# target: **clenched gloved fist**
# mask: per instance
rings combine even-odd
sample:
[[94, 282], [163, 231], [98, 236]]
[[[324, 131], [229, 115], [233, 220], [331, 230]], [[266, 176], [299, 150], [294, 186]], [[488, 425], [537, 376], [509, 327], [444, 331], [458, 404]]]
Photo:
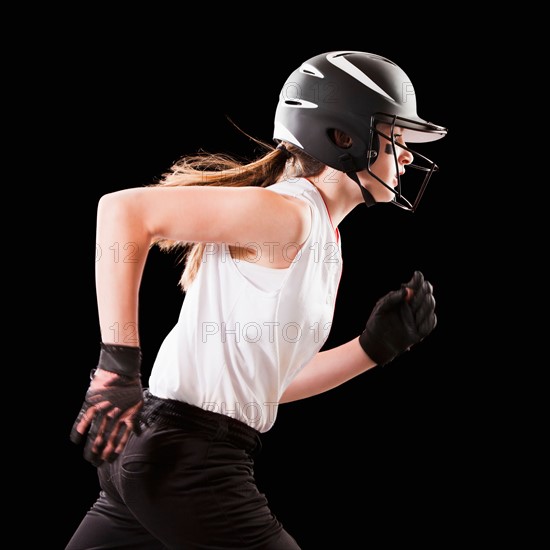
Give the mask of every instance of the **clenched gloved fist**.
[[412, 346], [425, 338], [435, 327], [437, 323], [437, 318], [435, 312], [435, 300], [433, 296], [433, 288], [420, 271], [415, 271], [411, 281], [402, 285], [400, 290], [389, 292], [377, 302], [368, 320], [364, 331], [359, 338], [360, 345], [369, 357], [379, 365], [387, 364]]
[[114, 461], [124, 447], [132, 430], [139, 433], [138, 413], [143, 403], [143, 394], [140, 375], [141, 365], [141, 351], [139, 347], [101, 343], [101, 350], [97, 368], [92, 371], [91, 382], [80, 411], [71, 431], [70, 440], [78, 445], [87, 431], [87, 439], [84, 450], [84, 458], [98, 467], [105, 460]]

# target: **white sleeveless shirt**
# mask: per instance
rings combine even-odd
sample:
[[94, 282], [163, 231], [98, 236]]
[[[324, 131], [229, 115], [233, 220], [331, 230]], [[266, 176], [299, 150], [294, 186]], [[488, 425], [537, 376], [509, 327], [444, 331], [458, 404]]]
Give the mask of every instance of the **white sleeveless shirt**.
[[[341, 246], [338, 229], [333, 227], [327, 208], [318, 190], [308, 180], [301, 178], [272, 185], [267, 190], [295, 197], [307, 202], [311, 209], [311, 229], [308, 237], [287, 269], [275, 269], [232, 258], [227, 244], [213, 244], [207, 246], [197, 276], [187, 291], [177, 323], [164, 340], [155, 360], [149, 382], [149, 389], [153, 395], [182, 401], [239, 419], [262, 433], [268, 431], [275, 421], [279, 399], [292, 380], [323, 346], [330, 331], [342, 269]], [[295, 244], [269, 243], [273, 250], [279, 245], [290, 259], [299, 247]]]

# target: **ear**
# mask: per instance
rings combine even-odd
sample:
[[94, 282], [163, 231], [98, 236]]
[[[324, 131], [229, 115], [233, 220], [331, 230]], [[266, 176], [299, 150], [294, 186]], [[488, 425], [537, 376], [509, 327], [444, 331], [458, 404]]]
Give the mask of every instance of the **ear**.
[[352, 146], [353, 142], [352, 138], [349, 135], [342, 131], [337, 129], [329, 129], [328, 131], [330, 139], [339, 147], [343, 149], [348, 149]]

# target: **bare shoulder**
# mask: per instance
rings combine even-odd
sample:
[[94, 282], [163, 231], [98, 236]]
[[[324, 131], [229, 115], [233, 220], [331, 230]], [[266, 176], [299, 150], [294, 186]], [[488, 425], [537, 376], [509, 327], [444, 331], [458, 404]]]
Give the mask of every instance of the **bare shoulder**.
[[[252, 188], [247, 198], [251, 202], [245, 209], [252, 224], [249, 228], [248, 234], [254, 234], [258, 237], [250, 247], [244, 246], [232, 248], [232, 253], [245, 260], [249, 254], [256, 258], [258, 249], [262, 250], [261, 259], [270, 258], [266, 265], [270, 267], [283, 268], [287, 267], [308, 237], [311, 225], [311, 209], [307, 202], [289, 195], [273, 192], [268, 188]], [[265, 263], [261, 260], [253, 260], [260, 265]]]
[[309, 233], [311, 224], [311, 208], [306, 201], [292, 196], [274, 192], [268, 188], [249, 188], [246, 200], [247, 204], [244, 209], [250, 220], [267, 239], [272, 238], [277, 241], [301, 244], [305, 241]]
[[128, 213], [132, 223], [143, 225], [151, 236], [190, 242], [216, 242], [237, 245], [248, 242], [263, 243], [276, 242], [303, 243], [309, 231], [310, 215], [308, 206], [298, 199], [270, 191], [269, 188], [212, 186], [152, 186], [124, 190], [110, 195], [111, 201]]

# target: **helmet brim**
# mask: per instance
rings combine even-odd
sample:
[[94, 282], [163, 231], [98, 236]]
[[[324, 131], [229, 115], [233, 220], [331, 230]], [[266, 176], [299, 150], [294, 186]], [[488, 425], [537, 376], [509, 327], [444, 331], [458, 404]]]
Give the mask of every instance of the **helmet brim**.
[[407, 118], [381, 113], [375, 115], [376, 122], [381, 122], [389, 124], [394, 124], [403, 130], [403, 140], [407, 143], [422, 143], [436, 141], [446, 136], [447, 132], [447, 128], [439, 126], [418, 117], [409, 117]]

